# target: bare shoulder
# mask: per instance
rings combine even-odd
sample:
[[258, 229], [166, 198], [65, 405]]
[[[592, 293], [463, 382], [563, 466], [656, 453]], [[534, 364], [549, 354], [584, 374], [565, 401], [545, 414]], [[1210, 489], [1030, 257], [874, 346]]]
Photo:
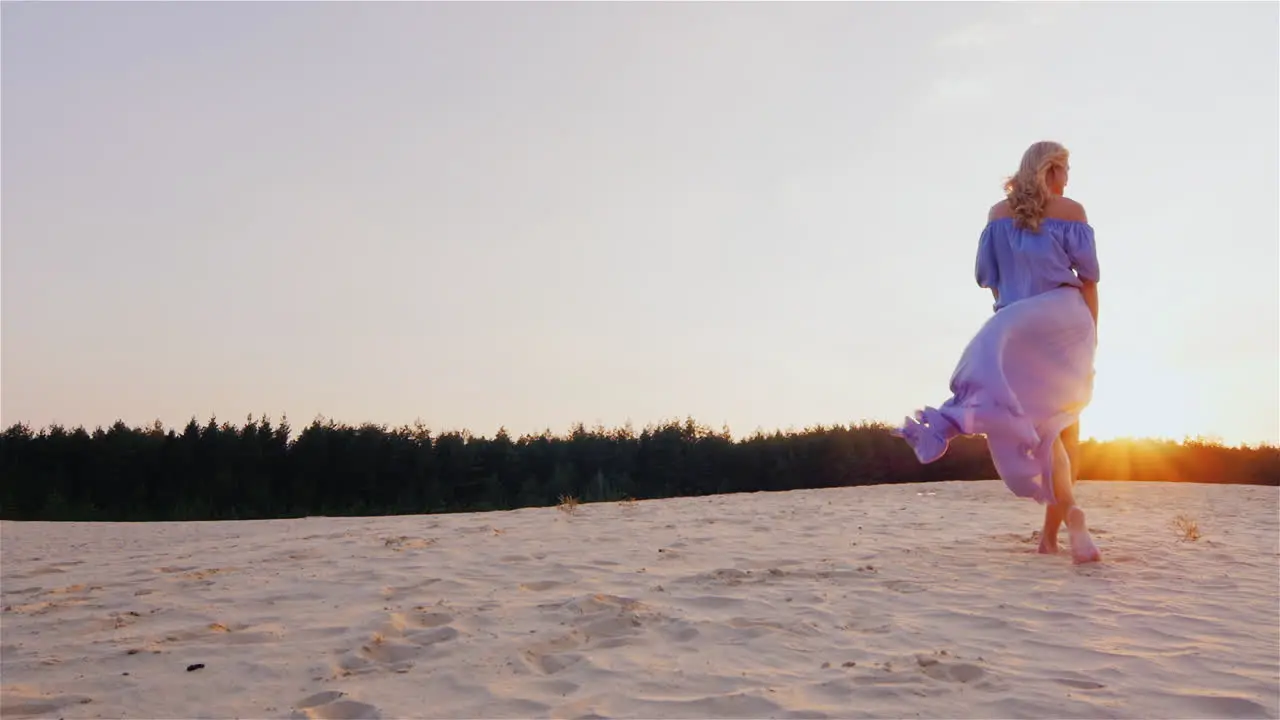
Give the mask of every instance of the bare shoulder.
[[1052, 198], [1046, 209], [1046, 216], [1062, 220], [1085, 223], [1089, 222], [1084, 206], [1078, 202], [1064, 196]]
[[1002, 219], [1012, 217], [1012, 210], [1007, 200], [1001, 200], [989, 209], [988, 218], [988, 222], [991, 222]]

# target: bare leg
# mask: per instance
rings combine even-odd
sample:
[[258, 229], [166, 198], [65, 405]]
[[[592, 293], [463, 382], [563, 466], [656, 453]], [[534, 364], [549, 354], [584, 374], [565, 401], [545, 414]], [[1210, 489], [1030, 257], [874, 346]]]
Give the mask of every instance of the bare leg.
[[1059, 553], [1058, 539], [1059, 531], [1064, 519], [1063, 514], [1059, 505], [1050, 504], [1045, 506], [1045, 514], [1038, 551], [1042, 554], [1055, 554]]
[[1057, 510], [1066, 523], [1071, 543], [1073, 560], [1076, 564], [1100, 561], [1101, 556], [1088, 531], [1084, 511], [1075, 503], [1073, 491], [1073, 475], [1065, 446], [1059, 437], [1054, 444], [1054, 456], [1053, 479]]
[[1079, 450], [1079, 444], [1080, 424], [1078, 420], [1077, 422], [1065, 429], [1060, 435], [1062, 441], [1066, 450], [1071, 466], [1073, 484], [1078, 482], [1080, 473]]
[[[1044, 554], [1056, 554], [1058, 550], [1058, 537], [1060, 528], [1065, 519], [1065, 513], [1060, 505], [1052, 504], [1045, 507], [1045, 515], [1038, 552]], [[1065, 449], [1070, 466], [1071, 481], [1073, 486], [1079, 477], [1078, 446], [1079, 438], [1079, 423], [1077, 422], [1063, 431], [1059, 437]], [[1055, 476], [1059, 471], [1055, 461]]]

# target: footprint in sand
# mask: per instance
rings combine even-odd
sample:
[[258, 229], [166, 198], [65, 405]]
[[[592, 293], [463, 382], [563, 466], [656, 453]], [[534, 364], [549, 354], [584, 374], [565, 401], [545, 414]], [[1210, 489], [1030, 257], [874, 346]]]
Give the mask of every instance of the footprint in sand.
[[731, 587], [750, 582], [762, 582], [769, 576], [765, 575], [756, 576], [750, 571], [746, 571], [734, 568], [723, 568], [682, 577], [672, 581], [681, 584], [730, 586]]
[[419, 648], [409, 644], [385, 639], [379, 636], [361, 646], [359, 652], [360, 656], [377, 664], [384, 665], [393, 670], [406, 669], [412, 665], [412, 661], [420, 655]]
[[561, 587], [566, 583], [552, 580], [543, 580], [541, 581], [533, 581], [520, 584], [519, 589], [534, 592], [543, 592]]
[[553, 675], [577, 664], [583, 660], [584, 656], [578, 653], [554, 653], [539, 649], [527, 649], [522, 653], [522, 657], [526, 664], [536, 672], [545, 675]]
[[35, 568], [27, 572], [16, 574], [11, 577], [12, 580], [24, 580], [54, 574], [62, 574], [67, 571], [55, 565], [46, 566]]
[[699, 630], [687, 622], [683, 621], [675, 621], [658, 626], [657, 631], [660, 637], [669, 642], [676, 643], [688, 643], [693, 641], [698, 638], [701, 634]]
[[1179, 700], [1184, 701], [1188, 709], [1197, 717], [1245, 717], [1254, 718], [1275, 717], [1274, 710], [1269, 710], [1254, 700], [1245, 697], [1190, 694], [1179, 693]]
[[382, 537], [383, 546], [399, 552], [411, 549], [422, 549], [430, 547], [434, 545], [439, 541], [435, 538], [427, 538], [406, 536]]
[[905, 594], [912, 594], [922, 592], [928, 589], [925, 585], [911, 581], [897, 580], [891, 580], [884, 583], [886, 588], [893, 591]]
[[373, 705], [345, 698], [346, 694], [340, 691], [323, 691], [307, 697], [294, 704], [294, 712], [290, 715], [291, 720], [377, 720], [382, 717], [379, 709]]
[[938, 680], [967, 684], [975, 682], [985, 677], [988, 673], [981, 667], [971, 663], [940, 659], [936, 657], [918, 656], [916, 661], [924, 674], [931, 678]]
[[1106, 688], [1104, 684], [1092, 681], [1066, 678], [1057, 678], [1056, 682], [1078, 690], [1094, 690]]
[[182, 580], [193, 581], [205, 581], [209, 577], [225, 573], [236, 572], [236, 568], [207, 568], [184, 573], [180, 576]]
[[90, 704], [93, 700], [87, 696], [71, 695], [66, 695], [43, 697], [33, 692], [25, 692], [16, 690], [11, 693], [0, 697], [0, 717], [9, 718], [22, 718], [52, 716], [56, 715], [65, 708], [83, 704]]
[[368, 641], [355, 650], [342, 652], [336, 664], [335, 675], [340, 677], [363, 674], [381, 669], [399, 673], [406, 673], [414, 666], [414, 662], [429, 652], [437, 656], [447, 654], [449, 650], [435, 650], [435, 647], [460, 637], [459, 631], [448, 624], [453, 618], [445, 613], [432, 613], [408, 618], [398, 613], [393, 613], [381, 632], [374, 633]]
[[584, 656], [574, 651], [582, 648], [584, 644], [584, 636], [577, 630], [571, 630], [569, 633], [527, 646], [520, 654], [521, 658], [530, 669], [544, 675], [553, 675], [580, 662]]
[[460, 634], [458, 630], [450, 626], [444, 626], [408, 633], [405, 635], [406, 639], [418, 647], [426, 647], [449, 641], [457, 638]]
[[52, 595], [76, 595], [87, 594], [97, 590], [102, 590], [104, 587], [97, 585], [78, 584], [50, 590], [45, 594]]
[[282, 562], [289, 563], [303, 561], [315, 560], [324, 557], [324, 553], [318, 550], [300, 550], [286, 553], [269, 558], [266, 562]]
[[394, 602], [400, 600], [405, 596], [414, 597], [419, 597], [428, 588], [441, 582], [441, 578], [427, 578], [419, 582], [410, 585], [402, 586], [384, 586], [381, 591], [382, 596], [385, 600]]
[[219, 642], [234, 645], [259, 644], [277, 642], [283, 635], [283, 628], [277, 625], [252, 626], [244, 624], [234, 624], [228, 625], [216, 622], [169, 632], [157, 639], [157, 642], [168, 643], [180, 643], [206, 641], [215, 639]]
[[585, 652], [625, 646], [636, 641], [636, 637], [654, 631], [685, 643], [698, 635], [697, 630], [684, 624], [675, 623], [641, 602], [630, 598], [606, 594], [591, 594], [539, 605], [538, 609], [551, 615], [563, 618], [562, 624], [571, 627], [567, 633], [527, 645], [520, 651], [520, 658], [527, 667], [539, 674], [553, 675], [586, 660]]
[[406, 624], [421, 628], [433, 628], [451, 624], [454, 619], [452, 615], [446, 612], [441, 612], [427, 606], [416, 606], [413, 611], [406, 619]]
[[[27, 599], [31, 601], [24, 604], [4, 605], [3, 612], [11, 612], [19, 614], [40, 615], [56, 610], [60, 610], [86, 604], [94, 599], [93, 593], [104, 588], [99, 585], [77, 584], [68, 586], [41, 591], [37, 594], [33, 593]], [[36, 598], [45, 598], [40, 601]]]
[[744, 637], [751, 639], [779, 632], [795, 635], [815, 637], [823, 634], [822, 630], [810, 623], [802, 621], [783, 623], [763, 619], [744, 617], [733, 617], [727, 623], [729, 627], [743, 631]]

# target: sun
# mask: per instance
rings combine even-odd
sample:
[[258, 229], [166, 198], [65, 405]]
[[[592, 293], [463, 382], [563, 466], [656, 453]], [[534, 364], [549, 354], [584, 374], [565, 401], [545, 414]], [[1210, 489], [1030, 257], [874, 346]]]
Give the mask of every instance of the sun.
[[1122, 354], [1105, 358], [1099, 355], [1096, 365], [1097, 372], [1092, 403], [1081, 415], [1081, 435], [1104, 441], [1120, 438], [1159, 438], [1177, 440], [1202, 434], [1205, 419], [1202, 393], [1189, 374], [1171, 365], [1154, 365], [1149, 357]]

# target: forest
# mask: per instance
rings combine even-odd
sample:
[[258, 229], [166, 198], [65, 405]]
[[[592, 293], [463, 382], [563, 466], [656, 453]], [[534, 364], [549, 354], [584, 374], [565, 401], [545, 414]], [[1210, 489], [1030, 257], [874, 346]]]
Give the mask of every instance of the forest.
[[[347, 516], [486, 511], [560, 504], [900, 483], [996, 478], [982, 438], [959, 438], [941, 461], [923, 467], [885, 424], [868, 423], [765, 433], [734, 439], [727, 429], [713, 430], [686, 418], [641, 429], [576, 426], [560, 436], [547, 431], [514, 438], [504, 430], [489, 438], [462, 431], [434, 432], [420, 423], [396, 428], [372, 424], [352, 426], [319, 417], [295, 435], [287, 420], [250, 417], [242, 424], [190, 421], [181, 431], [155, 424], [133, 428], [120, 421], [105, 429], [9, 426], [0, 437], [0, 518], [15, 520], [147, 521], [260, 519], [316, 515]], [[1204, 441], [1123, 440], [1107, 442], [1085, 441], [1080, 446], [1080, 480], [1183, 482], [1280, 485], [1280, 448], [1268, 445], [1231, 447]]]

